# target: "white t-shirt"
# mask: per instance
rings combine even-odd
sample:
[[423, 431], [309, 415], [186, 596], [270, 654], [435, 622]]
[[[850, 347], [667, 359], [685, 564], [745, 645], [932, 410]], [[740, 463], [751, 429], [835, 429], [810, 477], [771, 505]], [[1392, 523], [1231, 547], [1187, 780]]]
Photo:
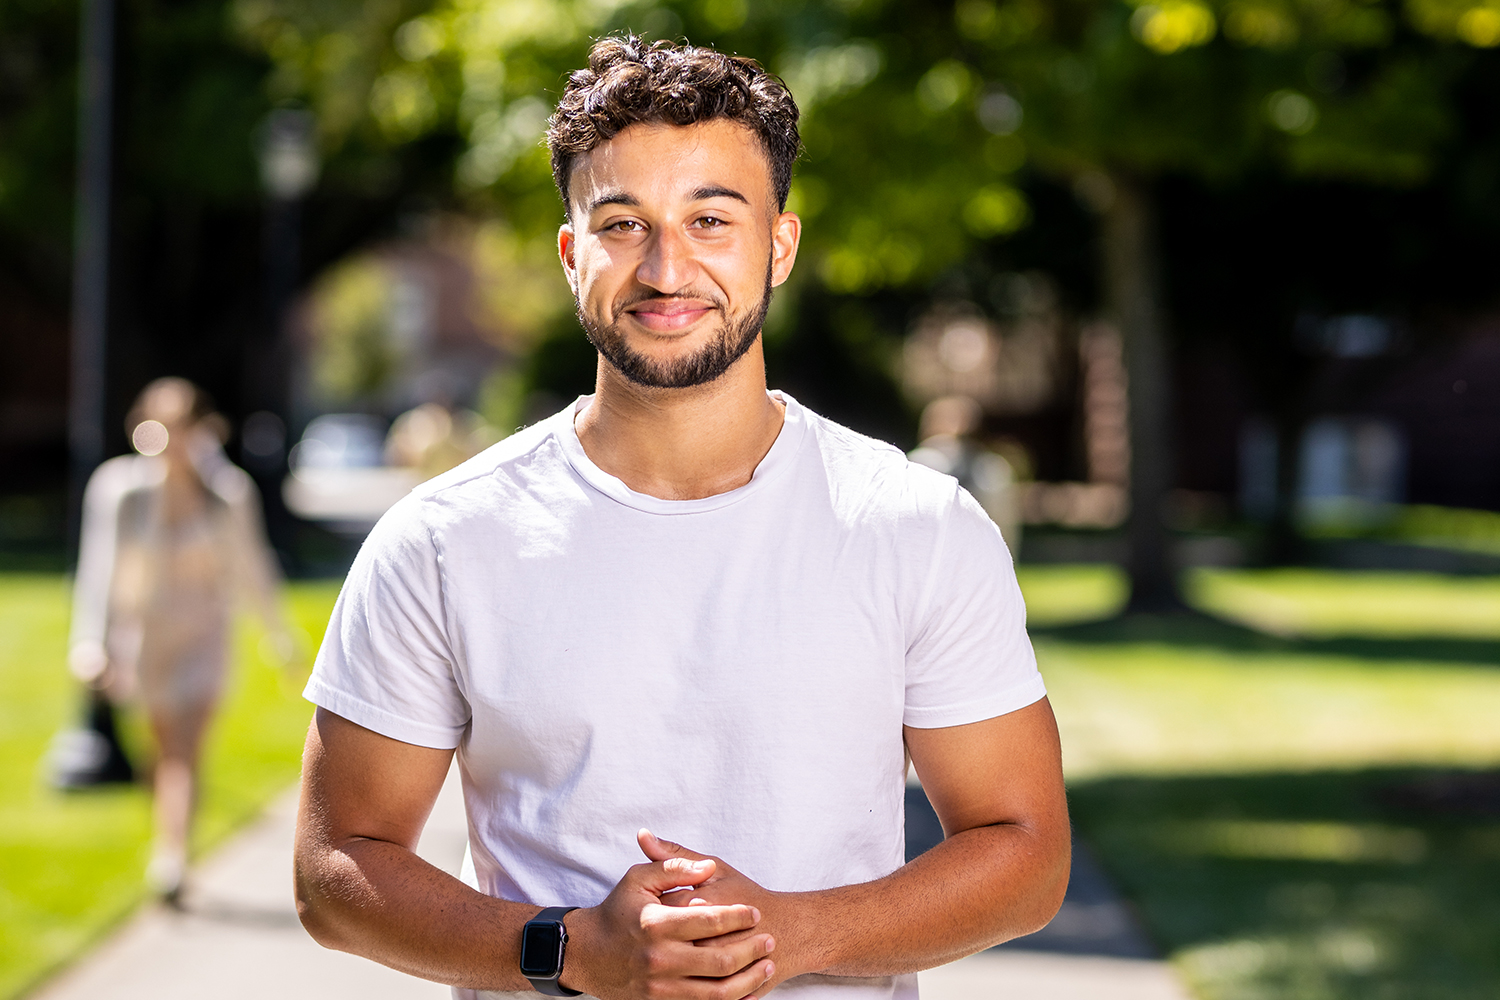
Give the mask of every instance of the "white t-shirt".
[[[1023, 708], [1045, 695], [1024, 625], [1024, 607], [1009, 556], [994, 524], [953, 479], [909, 462], [900, 451], [819, 417], [783, 394], [785, 425], [748, 485], [710, 498], [672, 502], [635, 492], [587, 458], [573, 425], [590, 396], [413, 491], [382, 518], [364, 545], [344, 585], [305, 696], [321, 707], [394, 740], [458, 750], [477, 888], [496, 897], [542, 905], [598, 904], [641, 855], [634, 836], [640, 827], [726, 861], [771, 890], [813, 890], [874, 880], [904, 864], [904, 727], [937, 728], [977, 722]], [[855, 980], [810, 975], [777, 990], [789, 1000], [916, 998], [915, 976]]]

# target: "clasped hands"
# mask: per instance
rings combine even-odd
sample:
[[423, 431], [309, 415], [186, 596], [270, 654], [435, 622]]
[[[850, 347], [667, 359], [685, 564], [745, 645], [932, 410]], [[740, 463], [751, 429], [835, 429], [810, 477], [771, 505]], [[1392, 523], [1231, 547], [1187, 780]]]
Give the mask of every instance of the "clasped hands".
[[757, 1000], [794, 972], [789, 961], [770, 958], [777, 945], [770, 929], [785, 927], [785, 895], [768, 891], [723, 862], [660, 839], [643, 828], [636, 837], [649, 862], [632, 867], [601, 904], [567, 915], [570, 942], [561, 985], [607, 1000]]

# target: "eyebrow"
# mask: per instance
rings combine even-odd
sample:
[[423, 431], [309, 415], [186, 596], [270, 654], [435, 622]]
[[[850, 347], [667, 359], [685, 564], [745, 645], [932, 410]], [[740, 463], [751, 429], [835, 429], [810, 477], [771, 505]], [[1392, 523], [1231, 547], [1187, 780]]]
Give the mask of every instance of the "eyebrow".
[[695, 201], [704, 200], [720, 197], [727, 197], [742, 202], [748, 206], [750, 202], [744, 195], [735, 190], [720, 186], [709, 186], [697, 189], [691, 193], [690, 199]]
[[[699, 201], [722, 197], [736, 200], [749, 206], [750, 202], [742, 193], [723, 186], [705, 186], [692, 191], [689, 196], [690, 201]], [[607, 205], [621, 205], [629, 207], [639, 207], [640, 203], [636, 197], [626, 192], [610, 192], [594, 199], [589, 203], [588, 210], [590, 214]]]
[[606, 205], [616, 204], [631, 207], [639, 207], [639, 201], [634, 196], [624, 192], [612, 192], [593, 199], [588, 206], [588, 212], [591, 214]]

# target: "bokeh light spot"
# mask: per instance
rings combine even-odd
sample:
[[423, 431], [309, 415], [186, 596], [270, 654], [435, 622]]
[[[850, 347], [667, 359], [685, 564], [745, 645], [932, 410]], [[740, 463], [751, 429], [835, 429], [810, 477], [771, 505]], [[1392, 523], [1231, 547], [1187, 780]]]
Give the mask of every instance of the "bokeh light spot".
[[167, 447], [170, 435], [166, 427], [158, 420], [146, 420], [135, 426], [131, 437], [133, 447], [141, 454], [149, 457], [158, 455]]
[[1457, 34], [1465, 42], [1476, 47], [1488, 48], [1500, 45], [1500, 11], [1492, 7], [1475, 7], [1465, 12], [1457, 21]]
[[1131, 17], [1131, 30], [1146, 46], [1161, 54], [1168, 54], [1187, 48], [1205, 44], [1213, 38], [1217, 25], [1213, 12], [1207, 7], [1192, 0], [1161, 0], [1161, 2], [1139, 6]]
[[1317, 122], [1318, 116], [1317, 108], [1309, 98], [1299, 92], [1291, 90], [1278, 90], [1267, 99], [1267, 114], [1273, 125], [1285, 132], [1295, 135], [1302, 135], [1310, 132]]

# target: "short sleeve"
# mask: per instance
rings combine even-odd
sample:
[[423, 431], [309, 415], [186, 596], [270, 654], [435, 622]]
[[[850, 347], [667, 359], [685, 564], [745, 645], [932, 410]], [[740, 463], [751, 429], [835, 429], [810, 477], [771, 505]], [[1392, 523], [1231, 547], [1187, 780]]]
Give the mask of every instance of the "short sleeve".
[[931, 564], [907, 648], [904, 723], [915, 728], [938, 728], [967, 724], [1007, 714], [1040, 700], [1046, 692], [1025, 627], [1025, 607], [1009, 552], [996, 525], [973, 498], [955, 485], [953, 498], [944, 506], [931, 548]]
[[419, 517], [421, 500], [413, 495], [399, 503], [381, 519], [363, 545], [342, 588], [304, 696], [316, 705], [380, 734], [407, 743], [439, 749], [456, 748], [470, 720], [470, 708], [457, 682], [444, 611], [440, 556], [429, 529]]

